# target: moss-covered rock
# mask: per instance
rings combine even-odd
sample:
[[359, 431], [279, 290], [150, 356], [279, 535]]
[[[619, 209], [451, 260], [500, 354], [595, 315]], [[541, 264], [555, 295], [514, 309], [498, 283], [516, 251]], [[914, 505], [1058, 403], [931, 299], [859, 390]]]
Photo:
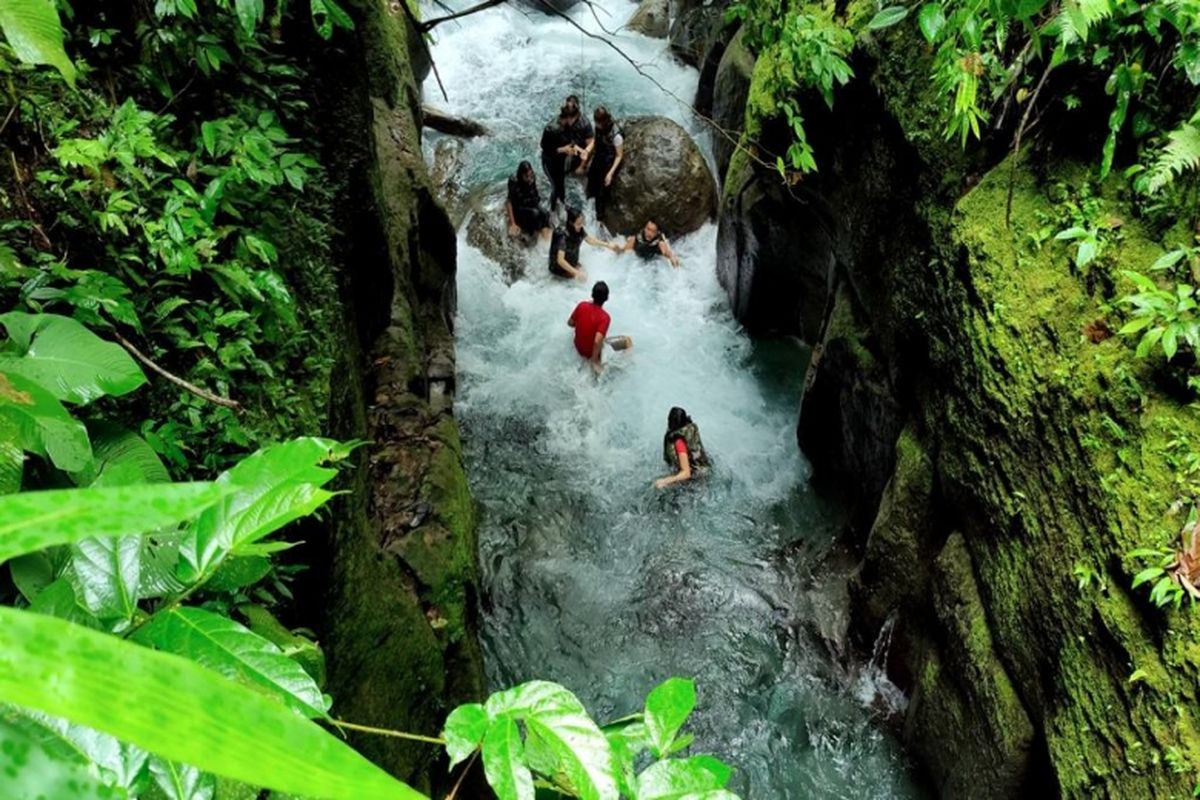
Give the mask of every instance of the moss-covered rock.
[[714, 122], [727, 134], [713, 133], [713, 148], [718, 176], [725, 176], [729, 169], [730, 161], [736, 146], [736, 137], [742, 128], [747, 100], [755, 64], [755, 57], [745, 44], [743, 35], [740, 31], [733, 38], [722, 56], [717, 68], [713, 87], [712, 116]]
[[[342, 61], [325, 94], [338, 99], [326, 121], [337, 172], [343, 179], [337, 205], [345, 284], [343, 290], [351, 310], [340, 338], [330, 411], [332, 433], [342, 439], [365, 439], [332, 514], [326, 578], [324, 639], [334, 714], [358, 723], [436, 735], [450, 707], [483, 694], [482, 664], [475, 637], [475, 513], [461, 462], [461, 446], [445, 394], [453, 389], [452, 334], [456, 233], [435, 199], [420, 147], [419, 94], [409, 54], [408, 20], [402, 8], [361, 1], [354, 4], [360, 49]], [[431, 787], [432, 766], [443, 758], [438, 747], [382, 737], [355, 736], [354, 746], [415, 787]]]

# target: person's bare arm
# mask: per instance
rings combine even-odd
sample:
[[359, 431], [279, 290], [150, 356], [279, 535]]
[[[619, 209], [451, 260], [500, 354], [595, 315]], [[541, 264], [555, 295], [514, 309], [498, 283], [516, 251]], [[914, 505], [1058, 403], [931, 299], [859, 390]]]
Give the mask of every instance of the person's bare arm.
[[606, 242], [588, 234], [585, 238], [585, 240], [589, 245], [606, 248], [615, 252], [621, 252], [621, 246], [613, 242]]
[[679, 463], [679, 471], [673, 475], [664, 477], [657, 480], [654, 483], [655, 488], [661, 489], [667, 486], [691, 480], [692, 474], [689, 453], [685, 450], [678, 453]]
[[633, 250], [635, 243], [635, 237], [627, 237], [624, 243], [620, 248], [621, 253]]
[[557, 264], [570, 275], [577, 280], [586, 280], [586, 274], [582, 268], [570, 264], [566, 257], [565, 250], [560, 249], [557, 253]]
[[680, 261], [678, 257], [674, 252], [665, 236], [664, 236], [659, 244], [660, 253], [667, 258], [672, 267], [677, 268], [680, 266]]
[[511, 200], [506, 200], [505, 206], [509, 224], [509, 234], [516, 237], [520, 230], [515, 219], [513, 206]]
[[574, 310], [571, 315], [567, 321], [567, 326], [574, 328], [576, 325], [575, 314]]
[[595, 338], [591, 360], [592, 368], [597, 375], [602, 371], [602, 352], [605, 338], [603, 333], [597, 331]]
[[621, 144], [616, 146], [616, 156], [612, 166], [610, 168], [605, 177], [604, 183], [606, 187], [610, 186], [617, 170], [623, 160], [624, 150], [623, 144]]

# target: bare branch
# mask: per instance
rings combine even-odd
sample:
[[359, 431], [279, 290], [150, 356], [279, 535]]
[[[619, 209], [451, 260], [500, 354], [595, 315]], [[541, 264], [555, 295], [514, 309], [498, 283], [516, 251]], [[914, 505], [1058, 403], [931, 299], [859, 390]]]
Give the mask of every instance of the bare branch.
[[418, 29], [421, 33], [425, 33], [431, 30], [438, 25], [450, 21], [459, 19], [507, 2], [507, 0], [485, 0], [485, 1], [461, 11], [456, 12], [422, 22]]
[[171, 373], [153, 361], [119, 333], [114, 330], [113, 334], [119, 343], [124, 347], [138, 360], [154, 372], [172, 383], [201, 398], [218, 405], [235, 410], [240, 410], [241, 406], [237, 401], [211, 393]]
[[436, 63], [433, 58], [431, 50], [421, 29], [421, 23], [415, 16], [407, 0], [402, 0], [397, 4], [402, 7], [406, 17], [418, 32], [418, 37], [426, 56], [429, 60], [431, 68], [443, 97], [446, 102], [450, 102], [439, 72]]
[[1011, 214], [1016, 175], [1017, 163], [1019, 156], [1022, 138], [1028, 124], [1030, 115], [1054, 65], [1054, 61], [1048, 61], [1023, 113], [1015, 135], [1005, 213], [1005, 224], [1008, 228], [1011, 224]]

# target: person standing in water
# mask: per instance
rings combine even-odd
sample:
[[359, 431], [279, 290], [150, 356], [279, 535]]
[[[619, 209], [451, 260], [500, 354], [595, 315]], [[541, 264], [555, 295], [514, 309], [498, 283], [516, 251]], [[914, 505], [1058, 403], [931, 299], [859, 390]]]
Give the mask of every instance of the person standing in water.
[[587, 276], [579, 260], [579, 252], [581, 244], [586, 241], [590, 245], [607, 248], [619, 253], [619, 245], [602, 241], [590, 235], [583, 228], [583, 213], [576, 208], [567, 207], [566, 223], [554, 230], [549, 253], [549, 271], [558, 277], [571, 278], [578, 280], [586, 280]]
[[648, 261], [660, 255], [667, 258], [672, 267], [676, 268], [680, 267], [680, 260], [671, 248], [667, 238], [663, 235], [655, 222], [651, 219], [637, 235], [628, 237], [621, 248], [621, 252], [632, 251], [643, 260]]
[[549, 213], [541, 206], [535, 173], [530, 161], [521, 161], [515, 176], [509, 178], [506, 208], [510, 236], [517, 237], [523, 234], [531, 236], [537, 235], [544, 240], [550, 239]]
[[574, 328], [574, 345], [580, 356], [588, 359], [594, 372], [599, 375], [603, 369], [602, 352], [605, 343], [619, 351], [628, 350], [633, 346], [632, 338], [627, 336], [606, 337], [611, 320], [610, 315], [602, 308], [609, 296], [609, 290], [606, 282], [600, 281], [593, 286], [591, 301], [584, 300], [578, 303], [567, 322], [568, 326]]
[[657, 489], [662, 489], [674, 484], [690, 481], [707, 474], [711, 466], [703, 446], [697, 426], [683, 408], [674, 407], [669, 410], [667, 429], [663, 442], [663, 457], [665, 462], [676, 470], [674, 474], [656, 479], [652, 485]]
[[561, 110], [566, 119], [565, 131], [567, 140], [574, 149], [569, 153], [566, 165], [567, 171], [579, 175], [585, 174], [588, 167], [588, 159], [592, 151], [595, 134], [592, 125], [582, 111], [578, 97], [574, 95], [568, 95]]
[[603, 215], [610, 193], [612, 183], [624, 157], [624, 142], [620, 129], [605, 106], [598, 106], [594, 111], [595, 129], [592, 142], [587, 149], [589, 161], [586, 194], [588, 198], [594, 198], [596, 215], [598, 219]]

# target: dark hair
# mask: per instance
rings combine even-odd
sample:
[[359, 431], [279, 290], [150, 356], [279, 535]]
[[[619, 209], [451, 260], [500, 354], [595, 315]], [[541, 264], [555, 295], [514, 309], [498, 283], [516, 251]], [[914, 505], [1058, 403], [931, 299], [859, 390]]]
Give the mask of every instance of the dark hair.
[[596, 107], [593, 115], [597, 132], [607, 133], [613, 127], [613, 118], [605, 106], [600, 105]]
[[584, 216], [581, 210], [572, 206], [568, 206], [566, 210], [566, 223], [569, 231], [573, 231], [573, 226], [576, 220]]
[[609, 296], [609, 289], [607, 285], [604, 281], [599, 281], [592, 287], [592, 301], [598, 306], [602, 306], [607, 300]]
[[679, 407], [672, 407], [669, 412], [668, 417], [668, 434], [673, 431], [677, 430], [692, 422], [686, 411]]
[[578, 96], [572, 94], [567, 96], [564, 103], [565, 106], [573, 105], [576, 109], [580, 106], [580, 102]]
[[532, 165], [529, 161], [525, 160], [520, 162], [517, 169], [517, 177], [522, 178], [527, 174], [533, 173], [533, 169]]

